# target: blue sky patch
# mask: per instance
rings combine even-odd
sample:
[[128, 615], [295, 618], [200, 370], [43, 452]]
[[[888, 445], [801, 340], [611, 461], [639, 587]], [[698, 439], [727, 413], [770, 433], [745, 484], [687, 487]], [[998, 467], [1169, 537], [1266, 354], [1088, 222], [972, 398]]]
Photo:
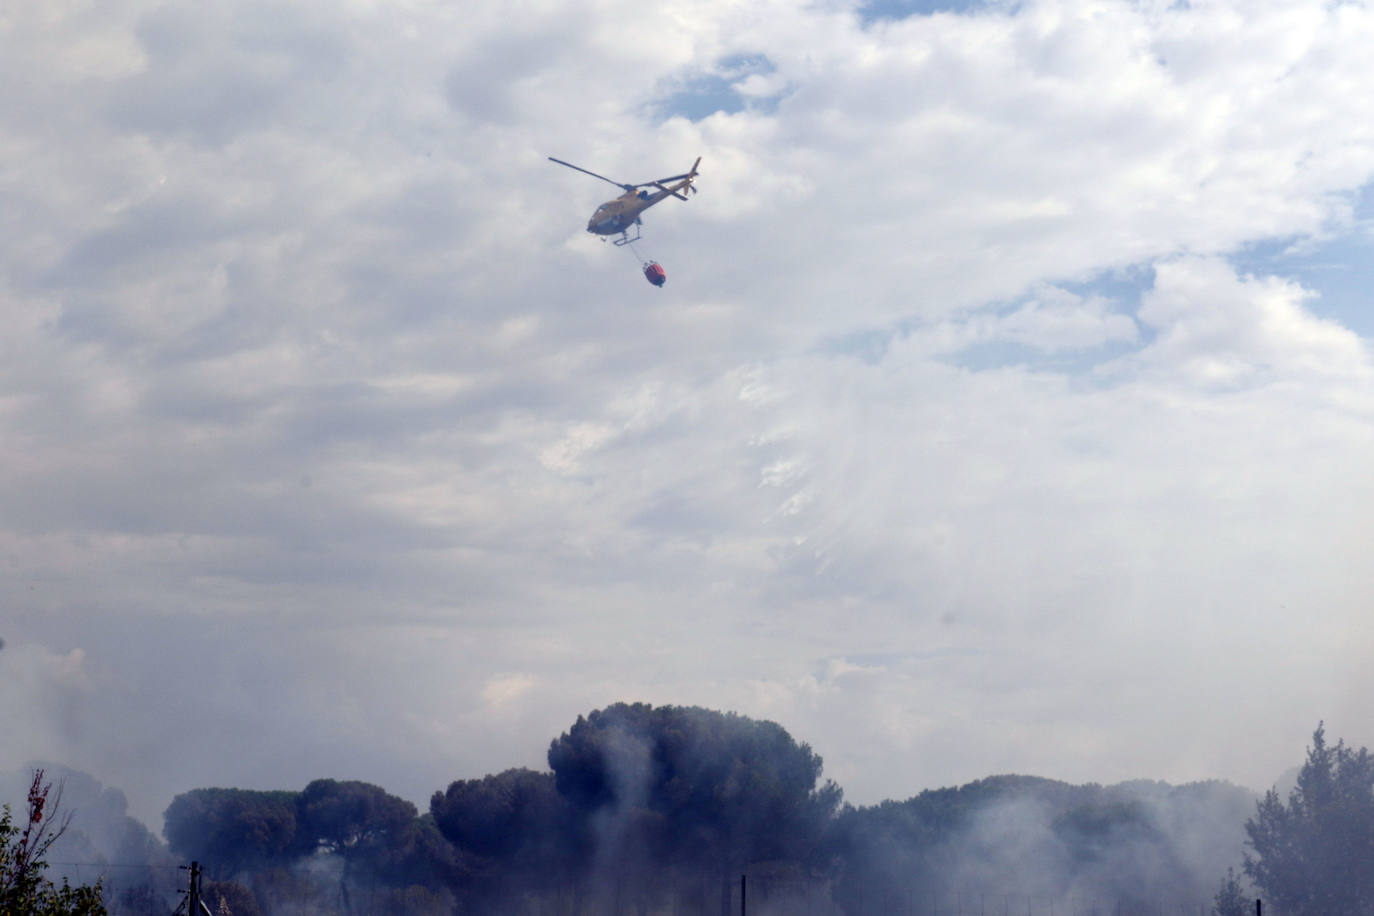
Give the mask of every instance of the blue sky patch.
[[1355, 197], [1353, 209], [1355, 224], [1353, 230], [1326, 239], [1314, 240], [1293, 237], [1260, 242], [1246, 247], [1230, 259], [1240, 274], [1271, 275], [1295, 281], [1318, 295], [1304, 304], [1314, 315], [1336, 321], [1363, 337], [1374, 337], [1374, 316], [1370, 310], [1374, 280], [1374, 185], [1366, 185]]
[[1049, 351], [1022, 343], [1006, 340], [998, 340], [973, 344], [951, 355], [946, 362], [971, 371], [991, 371], [1016, 367], [1036, 372], [1045, 372], [1085, 379], [1098, 367], [1141, 349], [1145, 341], [1111, 341], [1089, 349]]
[[898, 20], [920, 15], [930, 15], [944, 12], [963, 13], [986, 5], [980, 0], [871, 0], [860, 5], [856, 10], [862, 23], [866, 25], [885, 20]]
[[[1015, 327], [1004, 327], [1001, 334], [978, 339], [976, 335], [938, 358], [947, 363], [975, 371], [990, 370], [1015, 366], [1074, 375], [1088, 373], [1095, 367], [1149, 345], [1157, 337], [1154, 329], [1137, 321], [1132, 339], [1111, 336], [1105, 340], [1076, 343], [1071, 340], [1047, 341], [1040, 345], [1018, 339]], [[1053, 289], [1083, 300], [1099, 300], [1108, 304], [1104, 315], [1135, 316], [1142, 298], [1155, 285], [1155, 271], [1150, 264], [1140, 264], [1101, 272], [1083, 281], [1054, 283], [1051, 290], [1030, 292], [1004, 301], [989, 302], [979, 308], [945, 320], [971, 326], [985, 319], [1008, 318], [1037, 302], [1042, 293], [1050, 297], [1038, 307], [1054, 310]], [[861, 329], [821, 339], [812, 351], [822, 355], [853, 358], [871, 366], [884, 361], [893, 342], [920, 333], [930, 327], [923, 321], [905, 318], [890, 325]]]
[[749, 97], [736, 88], [739, 83], [753, 75], [764, 75], [774, 73], [776, 68], [765, 55], [741, 55], [726, 56], [715, 62], [709, 72], [686, 79], [675, 85], [667, 96], [653, 104], [661, 119], [679, 116], [695, 122], [717, 113], [733, 114], [749, 109], [772, 113], [781, 99], [781, 95]]

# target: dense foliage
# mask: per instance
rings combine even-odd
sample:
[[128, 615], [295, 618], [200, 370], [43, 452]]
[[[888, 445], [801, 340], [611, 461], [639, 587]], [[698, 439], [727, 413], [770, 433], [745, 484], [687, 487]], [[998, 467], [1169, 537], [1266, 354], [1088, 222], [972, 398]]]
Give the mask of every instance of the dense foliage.
[[467, 898], [496, 901], [521, 892], [546, 893], [568, 885], [585, 868], [588, 843], [579, 833], [573, 809], [556, 789], [553, 775], [524, 769], [513, 769], [479, 779], [455, 781], [442, 793], [436, 792], [431, 801], [432, 818], [442, 836], [465, 854]]
[[1356, 751], [1340, 741], [1333, 748], [1325, 740], [1324, 725], [1319, 725], [1295, 785], [1286, 802], [1272, 789], [1259, 804], [1255, 817], [1245, 824], [1253, 854], [1246, 854], [1244, 868], [1254, 883], [1283, 916], [1320, 916], [1374, 913], [1374, 760], [1364, 747]]
[[195, 789], [176, 797], [164, 814], [164, 834], [172, 848], [189, 859], [205, 863], [211, 875], [227, 877], [252, 868], [259, 868], [280, 860], [296, 843], [296, 804], [298, 793], [282, 791], [257, 791], [227, 788]]
[[415, 913], [446, 912], [452, 908], [447, 887], [458, 882], [457, 851], [439, 835], [431, 817], [420, 817], [414, 805], [364, 781], [313, 780], [303, 791], [260, 791], [219, 788], [199, 789], [177, 796], [165, 813], [165, 834], [172, 849], [184, 858], [201, 862], [226, 902], [247, 892], [267, 900], [287, 901], [315, 912], [398, 909]]
[[1249, 916], [1253, 911], [1251, 898], [1245, 892], [1233, 867], [1227, 869], [1227, 874], [1213, 901], [1212, 916]]
[[52, 793], [52, 784], [44, 782], [44, 770], [38, 769], [33, 774], [26, 801], [26, 810], [22, 825], [14, 822], [9, 805], [0, 808], [0, 916], [106, 916], [100, 885], [71, 887], [65, 879], [59, 887], [47, 878], [45, 856], [67, 827], [68, 821], [58, 814], [59, 796]]
[[1161, 906], [1177, 906], [1193, 913], [1211, 894], [1224, 863], [1240, 855], [1242, 818], [1254, 802], [1251, 793], [1224, 783], [1200, 783], [1177, 787], [1148, 782], [1080, 786], [1034, 777], [999, 775], [956, 788], [928, 790], [906, 801], [841, 811], [831, 835], [836, 894], [846, 912], [958, 909], [960, 900], [996, 900], [999, 913], [1016, 899], [1022, 913], [1035, 901], [1071, 900], [1115, 914], [1153, 913]]
[[815, 852], [842, 795], [833, 782], [818, 786], [823, 760], [804, 744], [797, 744], [780, 725], [697, 708], [618, 704], [582, 719], [552, 743], [547, 756], [559, 793], [585, 817], [610, 814], [632, 834], [625, 844], [649, 851], [653, 860], [726, 870], [751, 862], [780, 859], [807, 860]]
[[722, 895], [722, 882], [747, 864], [770, 860], [808, 861], [820, 848], [840, 796], [834, 784], [818, 785], [822, 762], [806, 745], [799, 745], [778, 725], [698, 708], [618, 704], [580, 719], [548, 748], [549, 774], [520, 769], [455, 783], [431, 799], [431, 813], [444, 836], [473, 857], [466, 898], [476, 909], [508, 910], [516, 899], [542, 898], [567, 911], [646, 911], [672, 902], [691, 911], [711, 911]]

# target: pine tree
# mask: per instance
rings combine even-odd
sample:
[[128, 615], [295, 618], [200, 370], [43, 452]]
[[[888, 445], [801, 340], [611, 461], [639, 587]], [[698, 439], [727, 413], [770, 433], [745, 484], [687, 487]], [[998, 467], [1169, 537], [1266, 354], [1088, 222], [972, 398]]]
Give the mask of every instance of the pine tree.
[[1283, 916], [1374, 915], [1374, 760], [1365, 748], [1353, 750], [1340, 741], [1333, 748], [1326, 743], [1323, 724], [1318, 726], [1296, 785], [1285, 802], [1271, 789], [1259, 804], [1256, 816], [1245, 824], [1254, 855], [1245, 854], [1244, 871]]
[[1212, 910], [1212, 916], [1247, 916], [1251, 911], [1250, 901], [1244, 893], [1238, 877], [1235, 872], [1234, 868], [1228, 868], [1226, 877], [1214, 899]]

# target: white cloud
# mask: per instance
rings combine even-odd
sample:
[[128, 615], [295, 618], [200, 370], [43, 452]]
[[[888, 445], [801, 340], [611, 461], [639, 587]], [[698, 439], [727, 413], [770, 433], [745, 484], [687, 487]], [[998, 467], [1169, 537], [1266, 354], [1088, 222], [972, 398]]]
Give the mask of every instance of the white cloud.
[[[421, 801], [445, 780], [538, 761], [549, 738], [593, 705], [625, 699], [712, 705], [775, 717], [818, 748], [860, 801], [1008, 768], [1100, 780], [1126, 776], [1267, 778], [1330, 708], [1353, 709], [1370, 578], [1358, 548], [1368, 542], [1371, 394], [1368, 342], [1320, 312], [1319, 293], [1276, 271], [1232, 266], [1243, 246], [1356, 232], [1359, 189], [1374, 171], [1370, 11], [1356, 4], [1040, 2], [864, 25], [846, 4], [522, 4], [344, 4], [194, 6], [130, 2], [14, 9], [0, 18], [0, 76], [23, 91], [0, 114], [0, 441], [0, 606], [7, 607], [0, 674], [22, 646], [49, 668], [79, 645], [102, 686], [85, 699], [106, 727], [64, 733], [31, 721], [35, 756], [52, 746], [129, 793], [143, 817], [192, 784], [302, 784], [340, 761]], [[626, 182], [679, 171], [703, 155], [700, 196], [649, 211], [641, 250], [669, 270], [663, 291], [644, 283], [635, 254], [596, 242], [581, 229], [610, 186], [547, 163], [552, 154]], [[778, 105], [656, 122], [665, 93], [713, 72]], [[213, 714], [204, 748], [166, 756], [169, 735]], [[1262, 719], [1264, 736], [1219, 746], [1212, 734]], [[289, 764], [259, 734], [309, 738]], [[817, 677], [824, 658], [855, 665]], [[1015, 359], [977, 357], [1011, 345]]]
[[1157, 338], [1141, 355], [1142, 359], [1170, 372], [1178, 372], [1200, 382], [1227, 385], [1253, 384], [1258, 380], [1291, 380], [1305, 376], [1329, 377], [1339, 385], [1356, 385], [1370, 377], [1368, 346], [1355, 334], [1335, 322], [1317, 318], [1304, 307], [1313, 294], [1279, 278], [1237, 278], [1231, 268], [1219, 260], [1186, 259], [1158, 264], [1156, 286], [1141, 304], [1140, 319], [1156, 330]]
[[1042, 285], [1010, 309], [999, 312], [984, 310], [972, 315], [916, 328], [909, 336], [930, 353], [956, 353], [980, 345], [1014, 344], [1046, 353], [1097, 349], [1110, 344], [1130, 344], [1138, 339], [1138, 327], [1133, 317], [1122, 312], [1120, 304], [1098, 295], [1083, 296], [1051, 285]]
[[526, 695], [538, 684], [538, 678], [528, 674], [517, 673], [498, 675], [488, 680], [487, 684], [482, 691], [482, 699], [492, 706], [499, 707], [508, 705]]

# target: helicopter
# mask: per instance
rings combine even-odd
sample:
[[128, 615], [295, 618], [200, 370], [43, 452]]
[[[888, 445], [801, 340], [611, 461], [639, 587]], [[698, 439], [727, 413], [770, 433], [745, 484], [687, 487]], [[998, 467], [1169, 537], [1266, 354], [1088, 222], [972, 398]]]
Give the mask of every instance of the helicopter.
[[[612, 241], [618, 246], [628, 245], [640, 240], [641, 214], [650, 207], [670, 196], [683, 200], [688, 199], [683, 190], [697, 191], [693, 184], [701, 158], [697, 158], [690, 172], [637, 184], [630, 184], [617, 182], [591, 171], [553, 157], [547, 157], [552, 161], [615, 185], [625, 191], [617, 198], [599, 205], [588, 222], [587, 231], [602, 236], [612, 236], [619, 233], [621, 237]], [[636, 228], [636, 235], [633, 239], [627, 236], [630, 227]], [[651, 193], [648, 188], [657, 188]]]

